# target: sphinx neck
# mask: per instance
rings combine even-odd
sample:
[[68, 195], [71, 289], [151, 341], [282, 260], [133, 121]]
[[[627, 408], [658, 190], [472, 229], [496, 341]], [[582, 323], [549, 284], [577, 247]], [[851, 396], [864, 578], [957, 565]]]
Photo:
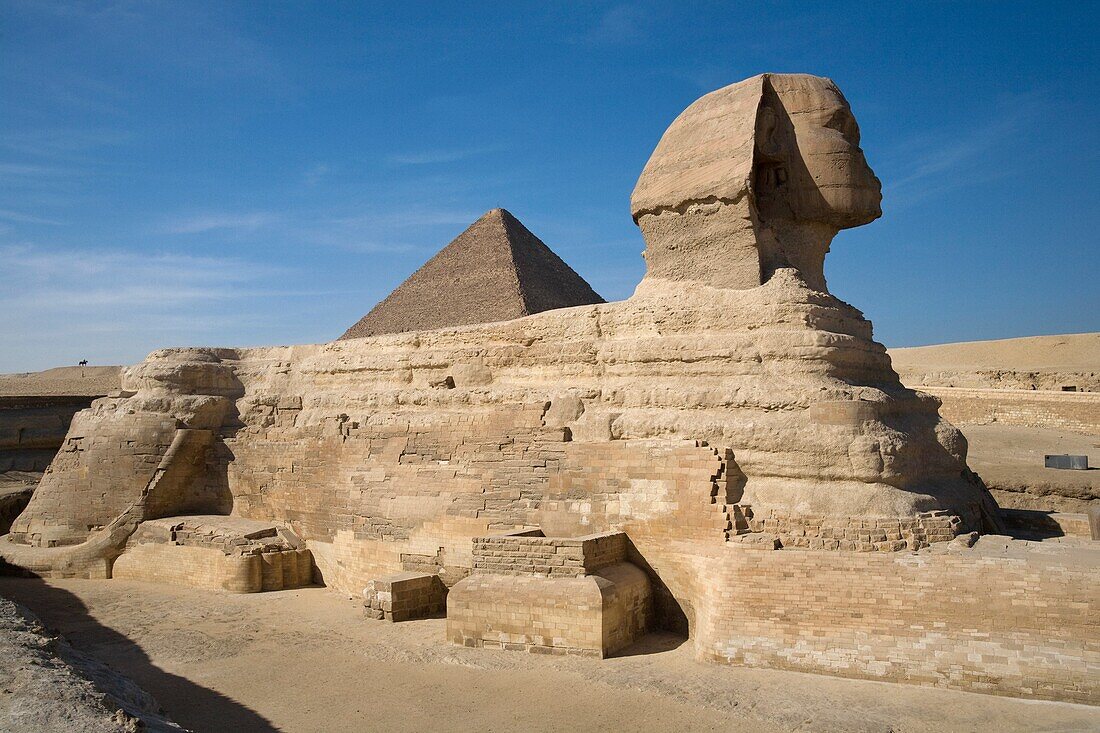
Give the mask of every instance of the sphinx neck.
[[831, 225], [813, 222], [797, 222], [781, 219], [765, 222], [757, 222], [756, 231], [758, 250], [760, 254], [761, 282], [767, 282], [777, 269], [790, 267], [798, 270], [809, 287], [822, 292], [828, 292], [824, 271], [824, 262], [832, 241], [838, 230]]
[[749, 196], [731, 202], [713, 201], [687, 203], [680, 207], [641, 215], [637, 221], [646, 242], [646, 280], [693, 282], [726, 289], [750, 289], [763, 284], [780, 268], [794, 268], [800, 271], [805, 282], [814, 289], [827, 292], [823, 269], [824, 259], [836, 229], [827, 225], [778, 219], [763, 221]]

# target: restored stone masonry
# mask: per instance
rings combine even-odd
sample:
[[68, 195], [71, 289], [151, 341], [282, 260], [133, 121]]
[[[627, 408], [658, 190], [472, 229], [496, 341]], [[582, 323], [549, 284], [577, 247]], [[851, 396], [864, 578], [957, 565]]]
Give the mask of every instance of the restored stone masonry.
[[131, 537], [124, 552], [113, 562], [112, 577], [151, 582], [160, 582], [241, 593], [290, 589], [313, 584], [313, 567], [311, 554], [294, 534], [268, 523], [234, 517], [216, 516], [189, 516], [145, 521]]
[[1100, 394], [1086, 392], [1034, 391], [999, 389], [975, 389], [921, 386], [920, 390], [936, 396], [941, 402], [941, 413], [948, 419], [960, 425], [981, 425], [994, 423], [1032, 427], [1041, 427], [1071, 430], [1091, 435], [1100, 434]]
[[364, 604], [368, 618], [397, 622], [420, 618], [425, 618], [444, 613], [446, 609], [447, 590], [438, 576], [430, 573], [402, 572], [369, 582], [364, 590]]
[[645, 572], [626, 561], [629, 542], [625, 534], [614, 532], [575, 538], [544, 538], [540, 530], [527, 530], [474, 540], [474, 574], [455, 585], [448, 596], [447, 637], [454, 643], [467, 646], [490, 647], [541, 653], [607, 656], [637, 640], [650, 628], [652, 609], [650, 584]]
[[618, 532], [599, 534], [575, 538], [546, 538], [540, 530], [522, 530], [513, 533], [473, 539], [473, 572], [503, 575], [545, 575], [551, 577], [581, 577], [605, 566], [627, 561], [628, 540], [625, 534]]
[[[469, 322], [424, 308], [413, 320], [373, 320], [423, 329], [303, 346], [161, 350], [124, 372], [121, 391], [77, 414], [56, 459], [0, 547], [5, 563], [41, 575], [142, 578], [238, 592], [293, 587], [312, 580], [363, 597], [369, 616], [398, 620], [434, 614], [446, 596], [447, 640], [468, 646], [608, 656], [657, 627], [684, 633], [701, 659], [1092, 703], [1100, 701], [1099, 545], [1073, 537], [1056, 544], [1007, 541], [999, 507], [967, 465], [967, 440], [939, 414], [937, 398], [903, 387], [863, 313], [829, 294], [822, 265], [836, 233], [880, 217], [881, 186], [864, 159], [852, 110], [832, 81], [806, 75], [764, 74], [703, 96], [674, 121], [659, 142], [632, 195], [632, 212], [646, 242], [647, 274], [630, 299], [552, 309], [512, 320], [492, 321], [504, 311], [449, 297], [438, 302], [479, 315]], [[477, 240], [511, 223], [499, 212], [472, 228], [404, 293], [447, 289], [450, 256], [492, 250], [524, 272], [514, 292], [492, 294], [502, 308], [554, 290], [508, 238]]]
[[953, 543], [916, 553], [826, 553], [796, 550], [776, 552], [734, 548], [696, 566], [715, 588], [697, 614], [701, 656], [717, 661], [965, 689], [981, 692], [1098, 704], [1100, 697], [1100, 589], [1096, 582], [1096, 564], [1100, 551], [1087, 545], [1050, 547], [991, 536], [980, 539], [974, 547]]

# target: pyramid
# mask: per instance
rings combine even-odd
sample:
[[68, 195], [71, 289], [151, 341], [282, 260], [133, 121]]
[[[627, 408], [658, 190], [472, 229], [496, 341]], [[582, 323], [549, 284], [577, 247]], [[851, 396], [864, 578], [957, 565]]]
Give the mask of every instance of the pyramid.
[[487, 212], [419, 269], [339, 338], [343, 339], [509, 320], [552, 309], [605, 302], [583, 279], [510, 213], [500, 208]]

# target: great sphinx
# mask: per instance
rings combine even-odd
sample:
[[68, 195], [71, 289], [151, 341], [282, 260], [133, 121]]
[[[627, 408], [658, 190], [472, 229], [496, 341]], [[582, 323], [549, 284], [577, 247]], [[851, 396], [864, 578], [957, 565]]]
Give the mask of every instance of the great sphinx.
[[546, 311], [510, 321], [356, 338], [317, 345], [238, 349], [164, 349], [125, 372], [122, 392], [99, 401], [75, 419], [62, 450], [0, 548], [6, 562], [43, 574], [107, 577], [143, 521], [186, 514], [226, 514], [284, 525], [312, 551], [319, 582], [355, 593], [373, 578], [409, 568], [427, 569], [451, 587], [472, 571], [470, 538], [508, 530], [541, 528], [548, 536], [625, 531], [640, 563], [662, 590], [667, 615], [682, 613], [714, 652], [725, 568], [746, 552], [899, 553], [998, 527], [996, 506], [966, 463], [966, 443], [960, 432], [939, 417], [936, 399], [903, 387], [862, 313], [827, 292], [823, 262], [836, 233], [880, 217], [881, 186], [864, 159], [850, 106], [832, 81], [808, 75], [763, 74], [708, 94], [687, 108], [666, 131], [637, 182], [630, 208], [645, 240], [646, 276], [628, 300]]

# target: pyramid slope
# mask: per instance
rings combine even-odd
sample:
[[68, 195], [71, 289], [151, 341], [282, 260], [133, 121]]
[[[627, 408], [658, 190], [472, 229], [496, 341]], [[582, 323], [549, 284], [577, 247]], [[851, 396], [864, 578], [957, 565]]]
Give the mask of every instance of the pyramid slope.
[[488, 212], [433, 257], [339, 338], [343, 339], [509, 320], [551, 309], [604, 302], [583, 279], [513, 216], [502, 208]]

